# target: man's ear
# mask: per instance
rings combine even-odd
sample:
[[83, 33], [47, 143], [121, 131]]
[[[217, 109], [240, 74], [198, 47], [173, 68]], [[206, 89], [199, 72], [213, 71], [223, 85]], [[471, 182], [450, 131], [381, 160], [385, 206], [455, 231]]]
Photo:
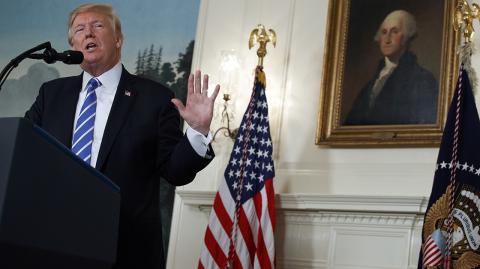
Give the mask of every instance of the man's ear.
[[121, 48], [123, 43], [123, 36], [124, 35], [120, 34], [118, 36], [117, 34], [116, 41], [116, 46], [117, 48]]

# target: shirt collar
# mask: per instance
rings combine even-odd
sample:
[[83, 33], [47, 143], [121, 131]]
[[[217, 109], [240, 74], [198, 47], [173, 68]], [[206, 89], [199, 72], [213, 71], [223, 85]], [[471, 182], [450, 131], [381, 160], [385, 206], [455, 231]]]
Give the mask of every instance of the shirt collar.
[[[115, 66], [101, 75], [96, 78], [103, 84], [101, 86], [103, 91], [108, 92], [106, 93], [111, 93], [115, 92], [119, 83], [122, 72], [122, 65], [120, 61], [115, 65]], [[93, 76], [87, 72], [85, 70], [83, 73], [82, 90], [80, 91], [84, 91], [88, 82]]]
[[389, 60], [388, 57], [385, 57], [385, 67], [383, 68], [388, 69], [392, 69], [396, 67], [397, 67], [398, 64], [395, 63]]

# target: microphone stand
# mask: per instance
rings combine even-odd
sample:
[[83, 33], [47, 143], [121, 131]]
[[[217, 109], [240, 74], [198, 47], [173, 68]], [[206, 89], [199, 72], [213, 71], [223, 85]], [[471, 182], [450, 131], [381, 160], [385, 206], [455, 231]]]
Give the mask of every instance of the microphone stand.
[[0, 91], [2, 86], [13, 69], [17, 67], [19, 63], [33, 54], [33, 53], [43, 49], [47, 50], [51, 50], [51, 46], [50, 42], [45, 42], [20, 54], [20, 55], [10, 61], [4, 68], [0, 74]]

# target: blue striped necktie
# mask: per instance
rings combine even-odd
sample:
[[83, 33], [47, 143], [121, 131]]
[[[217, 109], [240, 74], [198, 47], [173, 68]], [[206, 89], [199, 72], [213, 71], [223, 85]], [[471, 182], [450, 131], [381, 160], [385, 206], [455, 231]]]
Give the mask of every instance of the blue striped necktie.
[[94, 128], [96, 109], [97, 98], [96, 97], [95, 89], [101, 85], [101, 82], [96, 78], [91, 78], [87, 84], [86, 89], [86, 95], [85, 100], [82, 106], [75, 128], [73, 135], [72, 146], [72, 151], [78, 156], [86, 162], [90, 164], [91, 156], [92, 145], [94, 134]]

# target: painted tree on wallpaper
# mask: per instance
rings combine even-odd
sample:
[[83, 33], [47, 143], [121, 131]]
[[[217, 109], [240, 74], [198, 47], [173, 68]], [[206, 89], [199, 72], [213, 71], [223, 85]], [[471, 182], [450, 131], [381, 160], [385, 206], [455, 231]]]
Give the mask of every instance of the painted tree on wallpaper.
[[[136, 62], [135, 74], [158, 82], [170, 88], [176, 94], [174, 95], [185, 103], [187, 94], [187, 89], [188, 77], [191, 71], [194, 43], [193, 39], [187, 46], [184, 53], [180, 52], [177, 59], [173, 63], [167, 62], [162, 63], [162, 46], [156, 49], [152, 43], [149, 48], [145, 48], [143, 51], [139, 50]], [[162, 179], [160, 191], [160, 204], [162, 204], [161, 211], [161, 219], [171, 220], [172, 216], [174, 196], [175, 187], [167, 182], [166, 180]], [[164, 241], [164, 247], [166, 253], [168, 250], [168, 240], [170, 232], [170, 220], [166, 223], [162, 222], [163, 227], [162, 234]]]
[[183, 53], [181, 51], [178, 55], [178, 59], [172, 63], [168, 62], [162, 63], [162, 52], [163, 48], [161, 46], [157, 49], [155, 49], [153, 44], [147, 49], [146, 47], [142, 52], [138, 51], [135, 74], [154, 80], [170, 88], [175, 94], [175, 96], [184, 102], [186, 101], [186, 92], [188, 79], [191, 69], [194, 44], [194, 40], [191, 40]]

